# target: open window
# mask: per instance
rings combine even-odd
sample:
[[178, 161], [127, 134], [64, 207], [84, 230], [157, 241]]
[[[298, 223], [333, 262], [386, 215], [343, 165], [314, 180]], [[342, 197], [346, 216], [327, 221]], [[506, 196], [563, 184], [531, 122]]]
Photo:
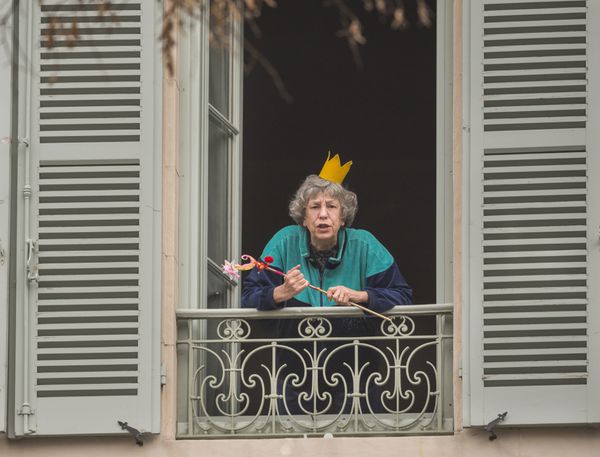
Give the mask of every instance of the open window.
[[[417, 304], [449, 302], [451, 295], [451, 240], [450, 111], [450, 62], [451, 7], [444, 1], [428, 3], [436, 13], [437, 26], [396, 33], [379, 24], [369, 24], [381, 32], [372, 38], [371, 53], [364, 56], [368, 70], [357, 69], [344, 42], [335, 37], [336, 15], [320, 24], [322, 8], [315, 14], [310, 5], [284, 3], [261, 24], [266, 43], [276, 47], [283, 42], [279, 56], [288, 53], [283, 61], [273, 60], [297, 101], [289, 106], [279, 97], [269, 77], [245, 82], [244, 161], [240, 155], [241, 94], [234, 67], [241, 68], [241, 57], [226, 46], [213, 49], [208, 38], [211, 25], [208, 15], [185, 24], [180, 57], [182, 72], [182, 136], [181, 239], [182, 291], [180, 308], [215, 311], [206, 314], [183, 311], [179, 313], [179, 386], [178, 437], [197, 437], [199, 433], [217, 434], [227, 430], [243, 433], [255, 426], [276, 434], [286, 429], [272, 430], [253, 414], [277, 408], [276, 380], [231, 374], [239, 351], [252, 352], [252, 345], [235, 339], [247, 337], [242, 310], [237, 310], [239, 288], [217, 269], [223, 260], [238, 257], [241, 251], [258, 257], [270, 235], [291, 222], [287, 215], [288, 200], [306, 174], [317, 173], [329, 148], [356, 163], [351, 173], [350, 188], [358, 193], [362, 217], [356, 226], [372, 230], [396, 256], [402, 270], [418, 293]], [[417, 394], [432, 400], [421, 412], [409, 411], [405, 429], [423, 424], [438, 432], [452, 430], [451, 362], [451, 321], [449, 308], [440, 313], [440, 319], [418, 316], [419, 331], [426, 330], [424, 339], [445, 343], [428, 346], [429, 356], [421, 358], [422, 365], [444, 373]], [[241, 395], [222, 395], [218, 401], [231, 401], [220, 410], [208, 406], [219, 394], [205, 392], [214, 388]], [[220, 331], [209, 319], [194, 317], [203, 314], [225, 322]], [[311, 30], [306, 36], [296, 33], [299, 22]], [[276, 342], [263, 336], [264, 348]], [[257, 337], [258, 324], [251, 329], [252, 337]], [[218, 342], [224, 336], [227, 352]], [[239, 195], [244, 184], [244, 206]], [[344, 114], [351, 111], [360, 122]], [[255, 402], [244, 410], [248, 398]], [[266, 355], [265, 371], [272, 358]], [[444, 397], [438, 391], [442, 382]]]

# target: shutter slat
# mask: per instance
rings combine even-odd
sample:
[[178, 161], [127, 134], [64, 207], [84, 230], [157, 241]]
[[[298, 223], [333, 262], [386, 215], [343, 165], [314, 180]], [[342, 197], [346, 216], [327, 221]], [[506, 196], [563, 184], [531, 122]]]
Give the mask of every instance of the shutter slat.
[[537, 21], [502, 22], [500, 23], [487, 23], [484, 28], [486, 36], [493, 35], [500, 35], [511, 34], [511, 35], [535, 33], [537, 31], [541, 32], [554, 31], [580, 31], [585, 30], [586, 22], [579, 19], [557, 19], [559, 20]]
[[[96, 378], [108, 378], [131, 377], [132, 373], [129, 371], [99, 371], [94, 373], [84, 372], [77, 374], [77, 378], [82, 379], [88, 378], [92, 381]], [[43, 373], [39, 374], [39, 379], [47, 380], [47, 382], [53, 382], [53, 380], [60, 380], [65, 379], [64, 373], [57, 372], [59, 373]]]
[[[487, 203], [483, 205], [485, 215], [502, 214], [501, 210], [521, 210], [517, 214], [521, 214], [528, 211], [533, 213], [542, 208], [547, 210], [542, 212], [552, 214], [552, 213], [575, 212], [585, 211], [585, 199], [580, 198], [583, 194], [567, 196], [562, 194], [558, 194], [548, 201], [542, 202], [533, 202], [529, 201], [505, 203]], [[529, 195], [525, 193], [525, 198]], [[512, 213], [507, 211], [507, 215]]]
[[39, 203], [39, 207], [40, 211], [45, 211], [45, 214], [52, 214], [51, 211], [55, 214], [60, 214], [60, 211], [72, 209], [79, 210], [82, 212], [86, 212], [93, 208], [110, 212], [117, 209], [127, 209], [139, 211], [139, 196], [135, 196], [138, 197], [132, 200], [134, 201], [99, 201], [85, 202], [85, 204], [78, 202]]
[[[585, 189], [579, 188], [551, 188], [543, 190], [532, 190], [525, 188], [526, 189], [521, 188], [520, 190], [516, 190], [494, 191], [494, 193], [487, 194], [484, 203], [488, 202], [492, 204], [501, 198], [514, 197], [523, 197], [519, 201], [526, 201], [527, 198], [536, 197], [546, 197], [551, 198], [554, 196], [577, 196], [586, 195]], [[517, 188], [517, 185], [513, 186]]]
[[86, 272], [89, 270], [96, 270], [109, 271], [115, 268], [125, 268], [133, 270], [139, 270], [139, 264], [136, 262], [122, 261], [124, 262], [112, 262], [98, 263], [88, 262], [90, 263], [82, 262], [78, 262], [78, 269], [75, 271], [71, 265], [58, 263], [47, 263], [39, 265], [39, 270], [41, 271], [45, 270], [45, 274], [60, 274], [62, 270], [74, 270], [69, 274], [84, 274], [80, 272]]
[[[519, 68], [519, 64], [527, 64], [520, 66], [524, 69], [530, 68], [536, 64], [549, 63], [555, 63], [560, 64], [560, 68], [571, 67], [577, 67], [580, 62], [585, 63], [585, 56], [579, 54], [574, 50], [581, 50], [577, 47], [573, 47], [574, 51], [572, 55], [552, 56], [539, 56], [535, 57], [529, 56], [524, 57], [517, 54], [511, 57], [498, 57], [493, 53], [489, 53], [490, 57], [485, 59], [485, 71], [487, 72], [514, 69]], [[487, 87], [487, 83], [484, 87], [484, 94]], [[506, 66], [513, 65], [510, 67]]]
[[[516, 355], [548, 355], [559, 354], [570, 355], [585, 354], [585, 350], [583, 351], [577, 347], [555, 347], [548, 349], [543, 348], [529, 349], [523, 349], [511, 348], [510, 353]], [[505, 349], [484, 349], [484, 356], [505, 355]], [[558, 363], [555, 361], [551, 360], [550, 363]], [[543, 363], [538, 361], [531, 361], [537, 363]], [[493, 362], [496, 363], [508, 363], [506, 362]], [[519, 363], [528, 363], [526, 362], [516, 362]], [[515, 345], [519, 343], [511, 343]], [[509, 363], [515, 363], [514, 361]]]
[[[541, 16], [548, 15], [558, 14], [585, 13], [586, 11], [585, 7], [571, 6], [564, 6], [559, 9], [559, 13], [555, 12], [543, 7], [537, 8], [529, 6], [527, 9], [516, 8], [512, 9], [509, 8], [500, 10], [486, 9], [485, 17], [502, 17], [515, 14], [519, 14], [519, 20], [526, 21], [532, 16], [537, 15]], [[501, 5], [507, 5], [507, 2], [502, 2]], [[545, 4], [539, 6], [545, 6], [549, 3], [547, 1]], [[489, 1], [488, 5], [495, 3]]]
[[[588, 378], [586, 373], [576, 373], [547, 373], [525, 374], [507, 374], [485, 375], [483, 377], [484, 380], [495, 380], [499, 381], [506, 380], [528, 380], [537, 381], [555, 379], [557, 380], [562, 379]], [[518, 383], [514, 383], [513, 385], [518, 385]], [[522, 384], [527, 385], [526, 382]]]
[[[540, 164], [536, 166], [529, 166], [527, 160], [523, 160], [523, 165], [510, 165], [504, 166], [498, 165], [485, 167], [484, 172], [491, 174], [514, 173], [525, 173], [532, 172], [530, 173], [553, 171], [585, 171], [585, 164], [563, 164], [555, 165], [549, 160], [547, 164]], [[493, 175], [485, 180], [493, 181], [496, 175]], [[501, 175], [496, 179], [503, 179]]]
[[102, 198], [122, 197], [127, 198], [132, 196], [136, 196], [140, 193], [135, 189], [120, 189], [116, 190], [78, 190], [77, 192], [65, 191], [45, 191], [45, 199], [49, 201], [52, 199], [59, 199], [67, 201], [78, 199], [82, 200], [85, 199]]
[[113, 316], [117, 318], [121, 316], [139, 316], [139, 312], [136, 310], [123, 310], [101, 311], [88, 311], [84, 312], [78, 311], [60, 311], [44, 312], [42, 309], [37, 315], [38, 321], [41, 322], [46, 318], [58, 320], [62, 318], [75, 318], [79, 317], [87, 319], [97, 317]]
[[560, 80], [567, 77], [569, 75], [576, 75], [576, 80], [580, 80], [583, 74], [584, 80], [586, 75], [585, 69], [579, 69], [575, 70], [571, 68], [558, 68], [544, 68], [540, 69], [532, 68], [511, 70], [491, 71], [484, 70], [482, 73], [484, 78], [484, 83], [503, 82], [518, 82], [525, 78], [525, 80], [540, 81], [547, 80], [544, 78], [549, 78], [549, 80]]
[[512, 153], [508, 152], [500, 155], [491, 153], [486, 156], [485, 163], [492, 165], [497, 161], [502, 162], [513, 160], [522, 161], [525, 165], [527, 160], [532, 161], [532, 160], [539, 161], [546, 160], [550, 161], [555, 160], [567, 160], [584, 159], [586, 158], [586, 154], [580, 151], [561, 151], [559, 150], [555, 152], [545, 152], [545, 151], [526, 153]]
[[53, 345], [57, 347], [69, 347], [69, 345], [77, 345], [84, 346], [95, 345], [107, 347], [111, 347], [111, 343], [118, 342], [139, 342], [139, 335], [121, 335], [117, 340], [114, 336], [100, 335], [96, 336], [84, 335], [65, 335], [63, 336], [46, 336], [38, 338], [40, 348], [48, 347], [48, 345]]
[[493, 273], [497, 273], [493, 276], [498, 276], [503, 275], [507, 272], [517, 271], [518, 272], [510, 276], [518, 277], [527, 276], [535, 273], [526, 273], [529, 272], [543, 271], [544, 275], [551, 275], [553, 277], [563, 271], [570, 271], [574, 269], [579, 271], [587, 265], [585, 261], [579, 262], [549, 262], [527, 263], [489, 264], [484, 265], [483, 269], [484, 273], [484, 276], [492, 276]]
[[532, 298], [534, 299], [512, 300], [511, 303], [506, 303], [502, 301], [496, 301], [492, 300], [486, 301], [484, 309], [484, 314], [491, 313], [502, 313], [508, 307], [513, 312], [518, 312], [519, 309], [531, 309], [532, 307], [552, 309], [552, 307], [561, 307], [570, 306], [576, 309], [580, 309], [586, 305], [587, 303], [585, 299], [577, 298], [557, 298], [553, 299], [549, 298], [540, 299]]
[[[521, 81], [499, 82], [486, 82], [486, 88], [495, 90], [488, 93], [491, 94], [500, 94], [499, 90], [505, 89], [509, 93], [518, 93], [521, 91], [526, 94], [528, 89], [556, 88], [553, 92], [567, 92], [571, 91], [574, 86], [581, 85], [578, 79], [566, 80], [534, 81]], [[560, 90], [564, 88], [564, 91]]]
[[[571, 257], [580, 256], [585, 256], [587, 253], [584, 246], [570, 244], [552, 243], [548, 243], [546, 250], [543, 246], [527, 245], [523, 247], [516, 246], [512, 249], [504, 247], [495, 249], [491, 246], [485, 246], [486, 256], [485, 263], [491, 264], [498, 263], [519, 263], [523, 261], [533, 261], [529, 258], [535, 257], [535, 261], [539, 258], [549, 259], [557, 261]], [[515, 258], [514, 252], [519, 252], [520, 258]]]
[[574, 40], [566, 40], [562, 43], [558, 40], [554, 40], [551, 42], [545, 42], [538, 37], [537, 44], [525, 44], [528, 40], [521, 38], [515, 42], [516, 44], [510, 43], [505, 45], [507, 38], [503, 37], [500, 39], [496, 38], [496, 43], [486, 43], [488, 52], [501, 53], [513, 53], [517, 54], [520, 52], [531, 53], [535, 53], [539, 51], [560, 51], [576, 49], [585, 49], [585, 41], [581, 40], [580, 42], [566, 42]]
[[47, 255], [43, 258], [42, 263], [50, 264], [59, 261], [66, 261], [70, 258], [77, 262], [80, 261], [85, 263], [104, 260], [112, 261], [116, 261], [120, 258], [129, 261], [131, 256], [139, 256], [139, 250], [111, 250], [105, 249], [107, 250], [94, 251], [88, 250], [84, 251], [72, 250], [49, 251]]
[[516, 224], [520, 222], [524, 225], [528, 222], [543, 226], [561, 225], [559, 223], [563, 223], [566, 225], [582, 225], [578, 215], [554, 213], [549, 218], [549, 215], [543, 214], [529, 214], [507, 215], [488, 215], [485, 222], [487, 227], [493, 227], [503, 225], [498, 222], [512, 222]]
[[[514, 101], [515, 104], [528, 102], [528, 105], [533, 106], [547, 106], [547, 100], [557, 99], [557, 103], [553, 103], [552, 106], [571, 105], [573, 101], [581, 99], [585, 94], [584, 90], [580, 91], [561, 91], [560, 92], [543, 94], [545, 93], [507, 93], [487, 94], [483, 96], [484, 108], [495, 106], [492, 104], [499, 102], [508, 102]], [[512, 105], [507, 103], [507, 107]]]
[[108, 286], [84, 287], [39, 287], [39, 294], [71, 294], [75, 295], [84, 293], [91, 294], [100, 294], [110, 292], [114, 294], [121, 293], [133, 293], [137, 294], [139, 291], [139, 286], [114, 286], [106, 285]]
[[[550, 281], [571, 280], [587, 280], [587, 274], [555, 274], [550, 279], [546, 273], [542, 275], [529, 275], [524, 277], [528, 281], [545, 281], [552, 280]], [[493, 277], [493, 279], [488, 279], [496, 283], [518, 281], [518, 279], [522, 277], [518, 275], [511, 276], [505, 276]], [[489, 281], [484, 279], [484, 284]]]
[[523, 236], [529, 236], [533, 234], [537, 234], [541, 237], [552, 237], [552, 234], [573, 233], [579, 233], [586, 230], [586, 226], [584, 225], [578, 226], [569, 226], [565, 227], [561, 226], [557, 227], [511, 227], [489, 228], [485, 228], [483, 232], [485, 240], [487, 235], [491, 237], [495, 235], [506, 235], [523, 234]]
[[64, 235], [65, 237], [78, 236], [87, 239], [93, 236], [95, 238], [101, 238], [104, 236], [116, 234], [123, 234], [119, 236], [127, 236], [134, 237], [134, 234], [137, 234], [138, 226], [112, 226], [94, 226], [64, 227], [45, 227], [40, 230], [41, 238], [52, 238], [58, 235]]
[[[543, 330], [547, 329], [551, 330], [566, 329], [564, 330], [586, 328], [585, 316], [574, 316], [570, 316], [570, 318], [574, 318], [581, 322], [565, 323], [553, 322], [556, 320], [551, 316], [544, 317], [544, 320], [550, 321], [537, 324], [529, 323], [533, 319], [520, 316], [511, 319], [505, 316], [495, 316], [495, 319], [486, 316], [485, 321], [486, 328], [493, 332], [510, 331], [528, 331]], [[513, 320], [515, 323], [503, 325], [502, 322], [506, 320]]]
[[[545, 40], [552, 40], [556, 41], [561, 40], [586, 39], [586, 32], [581, 30], [559, 30], [551, 31], [539, 30], [534, 33], [529, 31], [511, 32], [507, 30], [507, 33], [486, 35], [484, 38], [487, 49], [496, 49], [497, 44], [509, 42], [520, 44], [528, 42], [538, 43]], [[573, 44], [579, 44], [578, 40]]]
[[[84, 356], [88, 354], [106, 355], [106, 358], [111, 358], [111, 353], [124, 354], [129, 354], [132, 348], [127, 346], [118, 347], [117, 345], [113, 347], [99, 348], [60, 348], [60, 352], [57, 349], [45, 348], [38, 349], [38, 355], [46, 354], [47, 355], [57, 355], [59, 356], [63, 354], [68, 355], [80, 355]], [[130, 355], [129, 358], [134, 357]]]
[[103, 214], [101, 218], [94, 214], [80, 214], [76, 215], [68, 214], [64, 214], [59, 216], [55, 215], [40, 215], [39, 219], [41, 227], [54, 226], [59, 226], [60, 223], [66, 224], [70, 226], [77, 226], [81, 225], [86, 226], [91, 226], [96, 223], [100, 226], [105, 226], [110, 224], [115, 225], [124, 225], [131, 226], [133, 221], [137, 223], [132, 225], [139, 225], [139, 216], [136, 214], [131, 214], [124, 213], [120, 214]]
[[[566, 367], [570, 366], [574, 367], [581, 366], [583, 361], [577, 360], [549, 361], [535, 361], [530, 361], [516, 362], [492, 362], [486, 363], [486, 368], [511, 368], [513, 367], [518, 368], [541, 367], [547, 368], [554, 367]], [[586, 365], [584, 361], [582, 365]]]
[[[501, 337], [497, 338], [492, 342], [485, 343], [487, 345], [498, 344], [513, 345], [516, 347], [511, 347], [510, 353], [513, 354], [511, 350], [517, 350], [517, 346], [524, 347], [529, 344], [535, 343], [536, 344], [545, 344], [555, 343], [559, 344], [563, 343], [566, 345], [570, 343], [581, 343], [585, 344], [587, 338], [583, 335], [568, 336], [560, 335], [546, 336], [542, 335], [538, 336], [521, 336]], [[586, 353], [585, 346], [583, 346], [584, 349], [580, 352]], [[513, 355], [519, 355], [516, 351]]]
[[82, 189], [89, 188], [89, 185], [97, 184], [108, 185], [115, 185], [116, 189], [121, 184], [129, 184], [128, 189], [132, 189], [131, 184], [139, 184], [139, 179], [127, 177], [120, 178], [116, 177], [103, 177], [97, 178], [93, 176], [82, 178], [78, 178], [43, 180], [40, 183], [41, 186], [53, 186], [53, 189], [57, 189], [58, 186], [67, 185], [81, 185]]
[[[586, 242], [586, 237], [580, 238], [552, 238], [530, 239], [529, 238], [523, 239], [514, 238], [506, 240], [497, 240], [483, 241], [483, 246], [492, 248], [495, 247], [503, 247], [506, 251], [517, 250], [522, 250], [523, 247], [529, 246], [533, 249], [536, 245], [549, 246], [574, 246]], [[515, 249], [510, 249], [512, 247]]]
[[[52, 283], [61, 282], [67, 283], [69, 282], [75, 284], [81, 281], [85, 281], [100, 280], [104, 281], [119, 280], [139, 280], [139, 274], [131, 274], [118, 272], [110, 273], [105, 271], [103, 272], [95, 272], [94, 274], [80, 275], [67, 274], [63, 275], [48, 275], [46, 271], [44, 275], [40, 274], [43, 279], [40, 281], [43, 283], [54, 282]], [[41, 269], [39, 273], [43, 273]]]

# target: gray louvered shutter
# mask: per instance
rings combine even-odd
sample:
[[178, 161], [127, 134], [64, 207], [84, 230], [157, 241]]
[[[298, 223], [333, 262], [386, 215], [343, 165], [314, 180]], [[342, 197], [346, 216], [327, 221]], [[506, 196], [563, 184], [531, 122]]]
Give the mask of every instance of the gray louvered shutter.
[[[19, 248], [29, 244], [31, 249], [21, 249], [17, 303], [14, 426], [14, 436], [123, 433], [116, 421], [128, 422], [133, 427], [148, 431], [159, 431], [158, 395], [160, 390], [159, 357], [159, 226], [160, 178], [156, 158], [160, 151], [160, 106], [156, 22], [159, 5], [156, 1], [136, 0], [95, 1], [45, 0], [41, 5], [31, 2], [32, 70], [24, 79], [30, 78], [31, 96], [22, 131], [30, 130], [30, 173], [20, 177], [20, 189], [31, 183], [31, 211], [26, 215], [25, 199], [19, 199]], [[21, 170], [27, 170], [26, 152], [23, 148]], [[77, 38], [70, 39], [73, 21], [77, 24]], [[49, 30], [52, 26], [56, 31], [50, 41]]]
[[467, 117], [468, 133], [468, 205], [469, 255], [464, 262], [469, 269], [469, 294], [466, 300], [465, 376], [465, 425], [483, 425], [507, 410], [506, 424], [590, 423], [600, 420], [597, 361], [600, 356], [597, 335], [600, 328], [598, 281], [599, 250], [598, 237], [598, 180], [600, 169], [597, 157], [600, 144], [596, 132], [600, 127], [592, 106], [599, 103], [600, 74], [596, 71], [599, 51], [600, 2], [580, 0], [474, 0], [470, 2], [469, 66], [466, 75], [466, 95], [470, 97]]

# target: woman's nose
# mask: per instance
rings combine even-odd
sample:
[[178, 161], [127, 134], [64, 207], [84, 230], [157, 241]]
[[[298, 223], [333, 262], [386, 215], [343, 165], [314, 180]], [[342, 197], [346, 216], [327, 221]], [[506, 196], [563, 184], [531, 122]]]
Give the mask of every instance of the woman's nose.
[[324, 218], [328, 216], [327, 208], [324, 206], [320, 208], [319, 215], [320, 218]]

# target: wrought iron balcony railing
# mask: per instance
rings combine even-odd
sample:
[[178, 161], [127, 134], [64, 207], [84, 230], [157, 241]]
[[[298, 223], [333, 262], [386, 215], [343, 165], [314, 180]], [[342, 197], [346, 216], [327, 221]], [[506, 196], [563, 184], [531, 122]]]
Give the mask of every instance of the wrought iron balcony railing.
[[251, 309], [178, 310], [178, 434], [179, 438], [244, 437], [334, 435], [435, 434], [452, 432], [452, 305], [414, 305], [396, 307], [388, 313], [394, 322], [365, 317], [361, 312], [349, 307], [307, 308], [291, 308], [270, 312], [262, 312]]

